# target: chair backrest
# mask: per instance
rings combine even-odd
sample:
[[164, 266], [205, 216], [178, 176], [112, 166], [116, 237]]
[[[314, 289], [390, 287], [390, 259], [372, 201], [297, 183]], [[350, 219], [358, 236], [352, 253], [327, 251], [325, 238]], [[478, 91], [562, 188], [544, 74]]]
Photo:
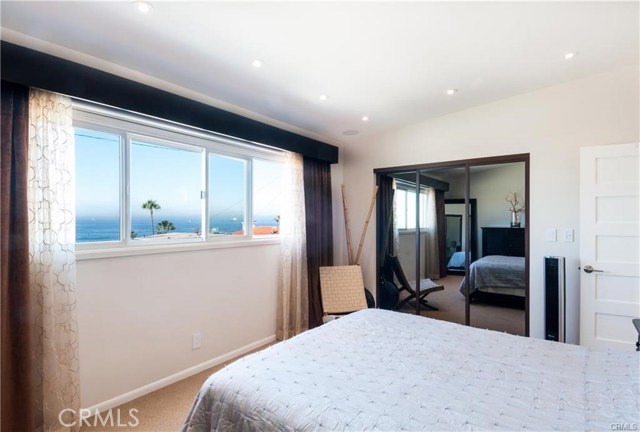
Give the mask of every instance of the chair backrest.
[[323, 309], [323, 314], [344, 314], [367, 308], [362, 272], [360, 266], [356, 265], [350, 266], [342, 266], [320, 267], [320, 284]]

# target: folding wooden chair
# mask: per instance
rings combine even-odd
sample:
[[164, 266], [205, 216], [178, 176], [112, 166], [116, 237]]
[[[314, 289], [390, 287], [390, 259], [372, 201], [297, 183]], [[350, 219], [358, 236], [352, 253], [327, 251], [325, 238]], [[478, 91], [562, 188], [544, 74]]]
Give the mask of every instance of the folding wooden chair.
[[439, 309], [427, 302], [425, 298], [428, 294], [435, 292], [444, 290], [444, 286], [438, 284], [427, 278], [420, 280], [419, 286], [419, 290], [416, 290], [416, 285], [415, 281], [409, 282], [405, 275], [398, 259], [396, 256], [388, 256], [394, 273], [400, 285], [399, 291], [401, 292], [406, 290], [409, 294], [406, 298], [399, 302], [395, 309], [398, 310], [410, 301], [412, 300], [419, 299], [421, 305], [429, 309], [437, 311]]
[[[319, 267], [320, 279], [321, 296], [323, 308], [323, 315], [326, 317], [334, 317], [346, 314], [367, 308], [367, 304], [361, 268], [357, 265], [350, 266], [341, 266]], [[336, 318], [326, 318], [325, 322], [330, 320]]]

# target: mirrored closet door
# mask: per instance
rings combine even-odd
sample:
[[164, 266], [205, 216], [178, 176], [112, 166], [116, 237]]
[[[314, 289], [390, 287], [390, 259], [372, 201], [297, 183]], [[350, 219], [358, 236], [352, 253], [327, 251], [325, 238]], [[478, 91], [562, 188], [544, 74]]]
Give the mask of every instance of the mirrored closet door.
[[[528, 335], [528, 272], [527, 223], [528, 154], [411, 167], [385, 168], [374, 170], [380, 190], [377, 205], [378, 307], [474, 326], [524, 335]], [[503, 240], [503, 249], [497, 244]]]
[[525, 336], [525, 306], [526, 288], [525, 263], [525, 233], [526, 219], [524, 215], [525, 183], [525, 162], [514, 162], [510, 163], [490, 164], [470, 167], [469, 176], [469, 196], [477, 201], [477, 243], [475, 247], [476, 256], [470, 267], [469, 287], [470, 305], [470, 325]]

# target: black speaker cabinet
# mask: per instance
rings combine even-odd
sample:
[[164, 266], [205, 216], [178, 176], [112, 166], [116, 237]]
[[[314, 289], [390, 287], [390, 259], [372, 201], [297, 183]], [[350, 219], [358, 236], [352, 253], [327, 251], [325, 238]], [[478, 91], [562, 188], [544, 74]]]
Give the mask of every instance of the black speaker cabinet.
[[564, 257], [544, 257], [545, 291], [545, 338], [552, 341], [565, 342], [565, 262]]

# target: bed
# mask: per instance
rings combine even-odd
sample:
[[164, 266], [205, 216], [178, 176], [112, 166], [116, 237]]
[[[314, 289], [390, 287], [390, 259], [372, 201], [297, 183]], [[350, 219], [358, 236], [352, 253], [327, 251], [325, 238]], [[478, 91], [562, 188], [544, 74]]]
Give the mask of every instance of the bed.
[[598, 352], [577, 346], [505, 334], [397, 312], [367, 309], [331, 322], [234, 362], [207, 379], [198, 394], [183, 428], [184, 432], [285, 430], [290, 431], [344, 430], [548, 430], [610, 430], [612, 424], [638, 424], [640, 356], [634, 352]]
[[[469, 268], [469, 292], [472, 296], [476, 291], [478, 291], [524, 297], [526, 281], [525, 276], [525, 258], [521, 257], [494, 255], [489, 255], [481, 258], [471, 264]], [[464, 288], [465, 280], [463, 280], [460, 287], [460, 292], [464, 294]]]
[[460, 273], [460, 272], [464, 273], [465, 269], [465, 259], [466, 251], [458, 251], [453, 253], [447, 264], [447, 270], [452, 273]]

